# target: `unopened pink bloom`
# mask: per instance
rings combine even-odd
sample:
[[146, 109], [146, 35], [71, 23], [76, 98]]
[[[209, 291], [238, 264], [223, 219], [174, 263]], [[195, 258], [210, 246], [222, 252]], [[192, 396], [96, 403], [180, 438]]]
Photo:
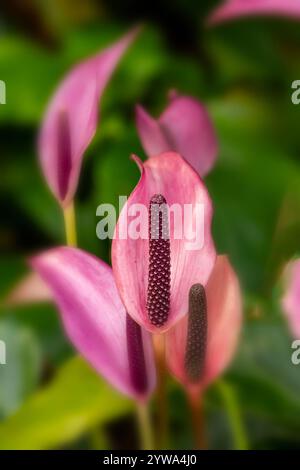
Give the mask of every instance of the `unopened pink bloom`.
[[296, 338], [300, 338], [300, 261], [298, 258], [297, 260], [290, 262], [287, 266], [284, 272], [284, 277], [283, 281], [285, 290], [282, 302], [283, 310], [287, 318], [288, 322], [292, 335]]
[[206, 109], [202, 103], [195, 99], [190, 97], [173, 94], [170, 95], [170, 102], [168, 106], [158, 119], [152, 118], [141, 106], [137, 106], [136, 111], [136, 123], [138, 131], [144, 150], [148, 157], [152, 157], [167, 151], [173, 151], [182, 155], [198, 173], [203, 178], [212, 168], [215, 162], [218, 151], [218, 144], [214, 128], [212, 122]]
[[[242, 306], [240, 289], [237, 277], [226, 256], [218, 256], [214, 269], [205, 288], [206, 298], [206, 310], [204, 305], [205, 301], [202, 297], [190, 298], [190, 312], [166, 334], [166, 345], [167, 363], [170, 370], [179, 381], [191, 392], [200, 392], [223, 372], [230, 362], [236, 349], [241, 328], [242, 316]], [[194, 294], [200, 288], [199, 284], [194, 287]], [[192, 312], [194, 307], [196, 311]]]
[[127, 314], [116, 287], [111, 268], [99, 259], [76, 248], [61, 247], [52, 249], [33, 258], [31, 263], [52, 291], [53, 297], [58, 306], [65, 330], [73, 344], [92, 366], [113, 385], [122, 392], [136, 399], [143, 400], [148, 398], [155, 385], [155, 369], [150, 335], [141, 329]]
[[215, 9], [210, 15], [208, 19], [208, 24], [212, 25], [248, 16], [273, 16], [284, 17], [296, 20], [300, 19], [300, 0], [227, 0]]
[[67, 75], [55, 93], [48, 107], [39, 135], [39, 153], [42, 169], [49, 187], [61, 205], [65, 207], [73, 198], [77, 187], [84, 153], [96, 131], [98, 119], [98, 110], [99, 100], [116, 66], [136, 35], [136, 29], [126, 35], [113, 45], [78, 65]]
[[[205, 285], [214, 266], [216, 254], [211, 233], [212, 203], [206, 188], [199, 176], [179, 154], [170, 152], [151, 157], [144, 163], [135, 157], [141, 171], [141, 178], [121, 212], [116, 228], [112, 248], [112, 264], [117, 286], [127, 311], [135, 321], [150, 331], [156, 333], [165, 332], [187, 313], [189, 290], [194, 283], [199, 282]], [[128, 234], [128, 215], [139, 205], [145, 206], [151, 215], [151, 207], [165, 207], [167, 211], [174, 207], [182, 211], [178, 219], [170, 214], [170, 220], [163, 224], [163, 217], [155, 228], [157, 230], [158, 240], [150, 240], [150, 219], [146, 220], [146, 237], [135, 239]], [[191, 249], [188, 233], [204, 234], [201, 245], [196, 249]], [[163, 239], [162, 232], [166, 235], [168, 240]], [[182, 232], [177, 231], [181, 228]]]

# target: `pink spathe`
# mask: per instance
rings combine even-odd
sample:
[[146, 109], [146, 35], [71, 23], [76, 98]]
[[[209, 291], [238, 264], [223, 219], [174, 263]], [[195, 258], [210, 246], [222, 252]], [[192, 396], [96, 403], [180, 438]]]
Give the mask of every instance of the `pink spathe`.
[[168, 106], [158, 119], [155, 119], [148, 114], [145, 109], [140, 106], [136, 106], [136, 124], [140, 139], [144, 149], [148, 157], [152, 157], [157, 155], [162, 152], [173, 151], [182, 155], [186, 160], [198, 173], [203, 178], [214, 166], [218, 151], [218, 143], [214, 127], [207, 110], [201, 102], [191, 97], [185, 96], [181, 96], [173, 93], [170, 97], [170, 102]]
[[[189, 289], [194, 283], [199, 282], [205, 285], [209, 278], [215, 262], [216, 254], [211, 232], [211, 225], [213, 210], [211, 199], [204, 184], [196, 172], [179, 154], [172, 152], [167, 152], [153, 157], [142, 163], [138, 158], [134, 157], [141, 170], [141, 177], [122, 210], [117, 224], [112, 245], [112, 265], [117, 286], [126, 309], [130, 316], [138, 323], [153, 333], [163, 333], [170, 328], [187, 313]], [[169, 236], [170, 240], [170, 307], [167, 321], [158, 328], [150, 322], [147, 307], [147, 296], [149, 269], [149, 237], [134, 239], [130, 236], [125, 236], [130, 228], [128, 215], [139, 205], [148, 208], [153, 195], [159, 195], [163, 196], [170, 211], [173, 205], [179, 207], [181, 215], [178, 219], [170, 214]], [[199, 235], [203, 234], [202, 243], [193, 250], [187, 236], [194, 231]]]
[[[33, 258], [30, 263], [51, 289], [54, 300], [58, 306], [66, 333], [75, 347], [89, 363], [115, 387], [123, 393], [140, 400], [145, 400], [149, 397], [155, 386], [155, 369], [150, 335], [137, 325], [138, 329], [128, 322], [126, 310], [120, 298], [111, 269], [107, 264], [93, 256], [75, 248], [65, 247], [52, 249]], [[136, 357], [132, 358], [132, 353], [136, 353]]]
[[227, 0], [216, 7], [208, 17], [207, 22], [209, 25], [213, 25], [245, 17], [254, 16], [270, 16], [283, 17], [295, 20], [300, 20], [300, 0]]
[[166, 346], [167, 364], [172, 374], [186, 387], [191, 391], [200, 391], [204, 389], [224, 371], [230, 362], [236, 350], [241, 329], [242, 319], [242, 303], [239, 283], [236, 275], [227, 257], [223, 255], [218, 256], [212, 273], [205, 288], [207, 301], [207, 341], [203, 374], [196, 382], [191, 382], [185, 369], [185, 357], [187, 338], [188, 317], [187, 315], [171, 330], [167, 333], [166, 342]]
[[63, 207], [67, 206], [72, 200], [76, 191], [80, 174], [83, 156], [96, 131], [98, 120], [98, 111], [99, 101], [108, 82], [119, 61], [138, 33], [135, 28], [113, 45], [74, 67], [59, 86], [49, 104], [41, 127], [38, 142], [39, 155], [43, 173], [50, 188], [54, 195]]

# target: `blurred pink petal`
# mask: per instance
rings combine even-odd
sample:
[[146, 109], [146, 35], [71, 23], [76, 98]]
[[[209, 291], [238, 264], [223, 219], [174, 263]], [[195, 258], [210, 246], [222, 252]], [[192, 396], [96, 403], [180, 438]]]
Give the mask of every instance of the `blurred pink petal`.
[[210, 15], [208, 19], [208, 24], [212, 25], [248, 16], [272, 16], [285, 17], [296, 20], [300, 19], [300, 0], [227, 0], [215, 9]]
[[32, 265], [42, 277], [52, 290], [55, 301], [58, 306], [66, 332], [74, 345], [92, 366], [113, 385], [122, 392], [134, 398], [146, 399], [154, 388], [155, 374], [150, 335], [141, 329], [127, 314], [119, 296], [114, 280], [111, 268], [100, 260], [78, 249], [67, 247], [61, 247], [46, 252], [32, 259]]
[[217, 156], [218, 148], [218, 144], [214, 128], [205, 106], [198, 101], [190, 97], [173, 95], [167, 108], [157, 120], [152, 118], [141, 106], [137, 106], [136, 111], [136, 123], [139, 135], [146, 154], [150, 157], [156, 156], [160, 153], [168, 151], [174, 151], [182, 155], [199, 174], [202, 178], [210, 171], [214, 164]]
[[300, 338], [300, 260], [296, 260], [289, 263], [286, 268], [284, 273], [284, 277], [285, 291], [282, 302], [283, 309], [288, 321], [289, 326], [292, 334], [295, 338]]
[[57, 90], [48, 107], [39, 135], [39, 152], [41, 164], [47, 182], [54, 195], [63, 206], [67, 206], [74, 196], [77, 186], [80, 173], [83, 155], [95, 133], [97, 128], [99, 100], [117, 64], [135, 37], [138, 30], [132, 30], [117, 42], [101, 52], [76, 66], [65, 78]]
[[185, 370], [185, 354], [187, 339], [188, 316], [185, 316], [174, 328], [168, 332], [166, 339], [166, 345], [167, 363], [170, 370], [176, 378], [191, 390], [201, 390], [218, 377], [230, 363], [236, 350], [241, 328], [242, 318], [242, 306], [240, 289], [237, 277], [226, 256], [218, 256], [214, 269], [205, 289], [207, 300], [207, 323], [208, 327], [207, 336], [207, 342], [203, 375], [199, 381], [195, 383], [190, 381]]
[[8, 295], [5, 300], [5, 305], [10, 306], [15, 306], [33, 303], [44, 302], [48, 302], [52, 300], [52, 296], [50, 290], [46, 284], [36, 272], [31, 272], [22, 278], [14, 287]]
[[[187, 313], [189, 289], [196, 282], [200, 282], [205, 285], [209, 277], [215, 262], [215, 249], [211, 234], [212, 204], [206, 188], [198, 175], [185, 161], [181, 156], [175, 153], [170, 152], [149, 158], [144, 164], [136, 156], [135, 158], [141, 169], [141, 178], [122, 210], [116, 227], [114, 239], [112, 245], [112, 264], [117, 286], [128, 313], [137, 322], [148, 330], [153, 332], [160, 333], [166, 331]], [[164, 197], [169, 208], [174, 204], [182, 211], [182, 215], [177, 219], [170, 214], [169, 238], [170, 252], [170, 278], [169, 289], [164, 289], [163, 282], [168, 274], [165, 270], [165, 266], [157, 266], [162, 274], [153, 289], [159, 291], [163, 289], [160, 300], [162, 304], [169, 297], [167, 321], [159, 326], [150, 320], [147, 308], [147, 299], [149, 279], [149, 226], [148, 221], [150, 200], [156, 194]], [[130, 228], [130, 217], [132, 209], [136, 208], [137, 203], [145, 207], [147, 219], [141, 228], [146, 229], [146, 236], [135, 239], [129, 234]], [[191, 248], [188, 236], [193, 229], [199, 236], [199, 245], [196, 250]], [[178, 231], [182, 226], [182, 237]], [[166, 253], [160, 253], [162, 259]], [[195, 227], [198, 220], [199, 227]]]

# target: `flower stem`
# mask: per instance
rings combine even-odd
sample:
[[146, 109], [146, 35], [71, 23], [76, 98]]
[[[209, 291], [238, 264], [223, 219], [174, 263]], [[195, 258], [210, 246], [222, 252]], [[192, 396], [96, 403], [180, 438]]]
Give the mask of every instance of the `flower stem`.
[[63, 211], [64, 217], [66, 240], [68, 246], [77, 246], [76, 222], [75, 214], [75, 210], [73, 200]]
[[194, 392], [195, 391], [187, 391], [187, 397], [190, 410], [192, 426], [194, 439], [194, 444], [196, 449], [206, 449], [207, 447], [205, 438], [204, 433], [204, 426], [203, 409], [202, 396], [200, 396], [198, 391]]
[[165, 339], [164, 335], [161, 334], [157, 335], [153, 335], [153, 339], [157, 372], [157, 400], [158, 410], [157, 433], [157, 440], [156, 444], [158, 449], [166, 449], [168, 446], [168, 415], [167, 402], [166, 379], [165, 351]]
[[136, 407], [137, 413], [137, 417], [139, 429], [141, 444], [141, 450], [154, 450], [153, 435], [152, 428], [151, 419], [149, 411], [149, 407], [147, 403], [138, 402]]
[[234, 390], [232, 386], [223, 380], [220, 380], [216, 383], [218, 388], [224, 402], [230, 425], [232, 433], [234, 444], [234, 450], [245, 450], [249, 449], [249, 445], [247, 436], [245, 428], [242, 419], [241, 412], [237, 398]]

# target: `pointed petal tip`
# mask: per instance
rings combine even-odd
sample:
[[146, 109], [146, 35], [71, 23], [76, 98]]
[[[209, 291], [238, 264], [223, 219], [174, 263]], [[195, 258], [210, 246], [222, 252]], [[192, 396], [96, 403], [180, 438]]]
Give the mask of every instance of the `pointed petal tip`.
[[135, 114], [136, 126], [142, 140], [147, 137], [147, 132], [153, 132], [152, 126], [156, 126], [156, 121], [152, 117], [141, 104], [137, 103], [135, 106]]
[[136, 154], [132, 154], [131, 153], [130, 158], [137, 166], [140, 171], [141, 175], [144, 173], [144, 164], [142, 160]]
[[138, 23], [132, 26], [132, 27], [127, 34], [131, 37], [132, 40], [134, 40], [141, 34], [145, 27], [145, 23], [141, 22], [138, 22]]

